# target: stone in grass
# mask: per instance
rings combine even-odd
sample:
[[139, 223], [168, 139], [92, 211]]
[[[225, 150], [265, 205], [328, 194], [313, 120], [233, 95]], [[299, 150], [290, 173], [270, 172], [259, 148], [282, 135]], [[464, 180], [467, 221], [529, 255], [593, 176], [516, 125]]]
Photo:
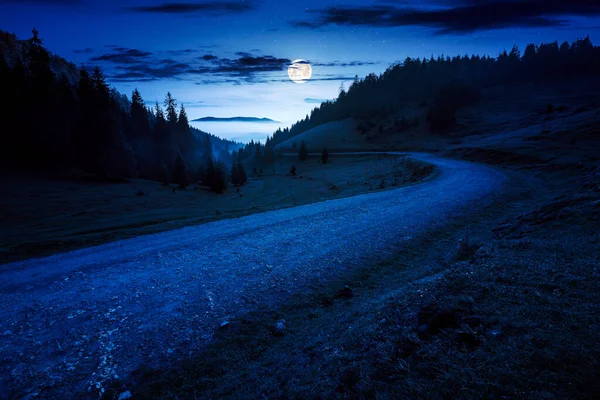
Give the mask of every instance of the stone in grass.
[[272, 329], [272, 331], [273, 335], [278, 336], [283, 336], [285, 332], [286, 328], [286, 324], [284, 319], [281, 319], [275, 323]]
[[228, 327], [230, 325], [230, 321], [229, 320], [225, 320], [222, 322], [221, 323], [219, 327], [220, 329], [224, 329]]
[[130, 391], [125, 391], [119, 395], [118, 400], [126, 400], [131, 398], [132, 396]]

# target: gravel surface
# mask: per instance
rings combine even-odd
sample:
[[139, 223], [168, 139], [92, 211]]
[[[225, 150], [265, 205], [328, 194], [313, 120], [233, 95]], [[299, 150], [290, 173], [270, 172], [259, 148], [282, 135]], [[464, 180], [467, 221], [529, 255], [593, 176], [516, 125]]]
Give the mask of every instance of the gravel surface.
[[106, 383], [117, 376], [125, 376], [143, 362], [154, 365], [191, 354], [209, 342], [221, 324], [258, 306], [274, 309], [294, 293], [310, 291], [311, 284], [325, 281], [365, 262], [384, 258], [398, 244], [441, 224], [446, 220], [478, 206], [492, 192], [500, 189], [507, 178], [494, 169], [467, 162], [445, 159], [425, 154], [411, 154], [414, 158], [435, 164], [439, 169], [437, 177], [417, 185], [214, 222], [121, 241], [53, 256], [0, 266], [0, 397], [62, 398], [69, 393], [87, 392], [101, 394]]

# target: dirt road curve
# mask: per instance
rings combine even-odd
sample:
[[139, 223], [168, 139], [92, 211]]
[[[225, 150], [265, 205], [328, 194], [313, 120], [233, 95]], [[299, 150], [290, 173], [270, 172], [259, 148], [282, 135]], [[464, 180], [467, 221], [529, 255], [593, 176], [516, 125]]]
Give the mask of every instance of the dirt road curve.
[[436, 178], [417, 185], [215, 222], [121, 241], [44, 258], [0, 266], [0, 398], [72, 398], [73, 394], [85, 392], [97, 396], [107, 381], [116, 376], [125, 376], [143, 362], [155, 364], [188, 354], [208, 343], [220, 323], [260, 305], [274, 308], [296, 291], [306, 292], [314, 282], [321, 282], [361, 265], [361, 260], [383, 258], [392, 246], [422, 234], [457, 214], [481, 205], [490, 193], [501, 188], [507, 179], [500, 173], [485, 166], [415, 153], [414, 158], [436, 164], [440, 172]]

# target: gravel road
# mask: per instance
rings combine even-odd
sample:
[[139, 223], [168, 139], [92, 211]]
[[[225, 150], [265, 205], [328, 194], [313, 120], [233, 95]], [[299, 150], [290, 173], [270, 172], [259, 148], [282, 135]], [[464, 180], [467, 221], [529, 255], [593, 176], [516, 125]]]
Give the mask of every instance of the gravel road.
[[251, 310], [259, 305], [275, 309], [277, 304], [296, 292], [308, 292], [312, 283], [325, 280], [360, 266], [362, 261], [383, 258], [392, 247], [441, 224], [456, 215], [479, 206], [488, 195], [502, 187], [507, 180], [500, 172], [481, 165], [423, 154], [411, 154], [414, 158], [434, 164], [440, 169], [436, 178], [417, 185], [219, 221], [121, 241], [43, 258], [0, 266], [0, 398], [71, 398], [67, 394], [86, 392], [99, 394], [109, 379], [126, 375], [142, 363], [156, 364], [190, 354], [210, 341], [220, 323]]

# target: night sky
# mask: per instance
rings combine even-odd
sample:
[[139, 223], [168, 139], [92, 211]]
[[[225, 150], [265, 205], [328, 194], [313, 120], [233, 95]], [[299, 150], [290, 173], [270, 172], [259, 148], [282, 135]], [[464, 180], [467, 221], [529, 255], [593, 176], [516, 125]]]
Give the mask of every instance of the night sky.
[[[341, 83], [372, 72], [381, 73], [392, 63], [406, 58], [436, 55], [479, 54], [497, 55], [501, 49], [509, 49], [516, 43], [522, 50], [527, 42], [571, 41], [589, 35], [593, 41], [600, 40], [600, 0], [456, 0], [344, 0], [340, 1], [324, 0], [287, 1], [283, 0], [179, 1], [153, 0], [0, 0], [0, 29], [16, 33], [21, 38], [28, 38], [33, 26], [39, 30], [48, 49], [78, 64], [102, 66], [110, 84], [129, 96], [136, 86], [148, 104], [161, 101], [168, 90], [186, 107], [190, 118], [209, 116], [227, 117], [238, 116], [266, 117], [280, 121], [286, 126], [303, 117], [322, 100], [336, 97]], [[217, 134], [243, 140], [262, 139], [277, 126], [253, 124], [235, 128], [225, 125], [211, 130]], [[294, 84], [287, 76], [287, 66], [293, 59], [305, 59], [313, 65], [313, 77], [308, 83]]]

